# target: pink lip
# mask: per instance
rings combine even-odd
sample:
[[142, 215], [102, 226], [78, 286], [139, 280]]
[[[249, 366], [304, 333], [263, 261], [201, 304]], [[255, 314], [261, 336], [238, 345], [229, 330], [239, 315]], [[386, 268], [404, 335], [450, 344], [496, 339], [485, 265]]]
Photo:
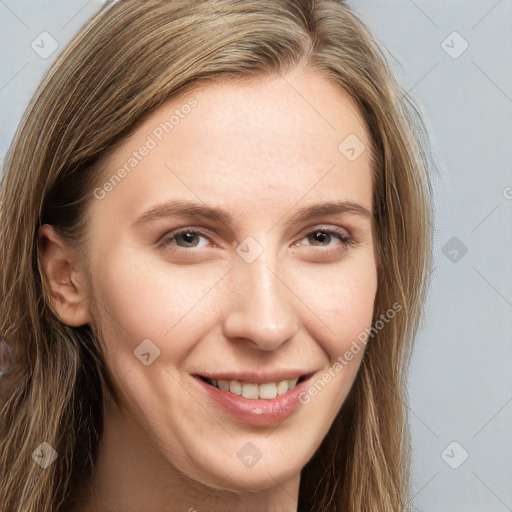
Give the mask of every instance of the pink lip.
[[[260, 426], [270, 425], [273, 423], [283, 421], [294, 413], [301, 404], [298, 399], [300, 394], [307, 388], [310, 377], [300, 383], [293, 389], [284, 394], [272, 399], [247, 399], [228, 391], [221, 390], [205, 382], [198, 377], [193, 378], [211, 400], [220, 405], [222, 409], [238, 420], [242, 422]], [[268, 380], [264, 381], [244, 379], [247, 382], [273, 382]]]

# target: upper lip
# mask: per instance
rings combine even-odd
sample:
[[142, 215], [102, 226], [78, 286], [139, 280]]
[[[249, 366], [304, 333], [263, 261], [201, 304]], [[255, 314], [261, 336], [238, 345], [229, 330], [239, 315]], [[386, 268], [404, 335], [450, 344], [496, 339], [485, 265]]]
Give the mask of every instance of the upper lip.
[[212, 380], [225, 380], [229, 381], [234, 380], [242, 382], [257, 383], [257, 384], [273, 382], [279, 382], [283, 380], [287, 380], [298, 379], [302, 377], [306, 378], [312, 375], [315, 371], [305, 371], [294, 369], [277, 369], [275, 370], [258, 371], [228, 372], [217, 372], [196, 374], [197, 377], [205, 377]]

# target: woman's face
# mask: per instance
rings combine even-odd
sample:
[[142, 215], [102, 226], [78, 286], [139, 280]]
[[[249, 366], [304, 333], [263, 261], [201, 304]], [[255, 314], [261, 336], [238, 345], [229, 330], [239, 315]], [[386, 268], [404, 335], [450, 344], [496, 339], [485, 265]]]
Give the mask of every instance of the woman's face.
[[[105, 186], [95, 190], [88, 230], [90, 267], [91, 315], [103, 334], [107, 367], [120, 399], [120, 412], [107, 407], [105, 421], [117, 413], [117, 434], [128, 442], [143, 443], [153, 459], [155, 472], [169, 468], [198, 482], [227, 489], [264, 489], [297, 476], [321, 443], [353, 384], [364, 350], [355, 351], [349, 364], [344, 356], [364, 329], [371, 325], [377, 281], [372, 221], [372, 191], [367, 134], [350, 96], [322, 77], [297, 71], [285, 77], [268, 77], [247, 85], [213, 84], [165, 104], [151, 114], [134, 134], [112, 153], [105, 174]], [[343, 358], [342, 369], [332, 363]]]

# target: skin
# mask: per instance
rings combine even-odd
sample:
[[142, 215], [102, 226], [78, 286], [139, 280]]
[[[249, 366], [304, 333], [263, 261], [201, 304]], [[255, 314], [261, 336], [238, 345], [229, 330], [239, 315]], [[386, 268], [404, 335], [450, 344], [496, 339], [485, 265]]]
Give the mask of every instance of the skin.
[[[209, 399], [191, 375], [203, 371], [292, 368], [315, 372], [312, 381], [317, 380], [371, 322], [377, 284], [374, 238], [371, 217], [345, 212], [298, 220], [293, 216], [298, 208], [330, 200], [354, 201], [372, 212], [372, 195], [369, 150], [351, 163], [337, 148], [348, 134], [355, 134], [369, 147], [369, 136], [352, 100], [340, 87], [313, 73], [297, 69], [283, 77], [267, 77], [246, 84], [224, 83], [210, 85], [164, 104], [147, 118], [136, 133], [109, 154], [106, 180], [142, 146], [154, 129], [193, 95], [198, 104], [105, 198], [91, 202], [87, 240], [90, 267], [86, 268], [75, 251], [60, 240], [50, 225], [40, 228], [44, 272], [62, 322], [75, 326], [92, 322], [101, 329], [108, 371], [121, 402], [105, 401], [105, 429], [98, 461], [90, 486], [82, 493], [83, 510], [164, 511], [296, 511], [301, 469], [317, 450], [353, 384], [364, 350], [360, 351], [317, 396], [280, 424], [255, 425], [237, 420]], [[135, 220], [153, 206], [178, 197], [225, 208], [231, 217], [229, 222], [174, 216], [139, 224]], [[235, 251], [239, 243], [250, 235], [264, 250], [256, 260], [249, 264]], [[149, 339], [161, 350], [160, 356], [146, 367], [133, 353], [144, 339]], [[236, 457], [238, 451], [250, 441], [263, 455], [250, 469]], [[337, 229], [354, 241], [346, 246], [335, 234], [312, 237], [323, 228]], [[195, 237], [173, 237], [173, 230], [190, 227], [200, 232]], [[167, 246], [157, 246], [165, 234], [170, 241]]]

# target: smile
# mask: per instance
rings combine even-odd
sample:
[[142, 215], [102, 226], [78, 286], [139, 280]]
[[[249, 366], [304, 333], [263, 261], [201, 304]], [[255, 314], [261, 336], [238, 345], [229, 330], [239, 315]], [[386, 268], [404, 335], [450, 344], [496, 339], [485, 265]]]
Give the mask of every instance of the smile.
[[266, 426], [282, 421], [294, 414], [300, 407], [299, 395], [305, 392], [308, 382], [315, 372], [304, 373], [296, 370], [268, 372], [264, 374], [250, 371], [238, 374], [228, 373], [209, 374], [209, 376], [194, 374], [194, 380], [207, 398], [204, 408], [220, 407], [223, 412], [228, 414], [236, 420], [253, 425]]
[[227, 391], [233, 394], [244, 398], [253, 400], [262, 399], [272, 399], [285, 394], [289, 391], [294, 389], [305, 377], [290, 379], [286, 379], [276, 382], [255, 383], [247, 382], [243, 382], [236, 380], [214, 380], [201, 376], [202, 380], [212, 386], [223, 391]]

